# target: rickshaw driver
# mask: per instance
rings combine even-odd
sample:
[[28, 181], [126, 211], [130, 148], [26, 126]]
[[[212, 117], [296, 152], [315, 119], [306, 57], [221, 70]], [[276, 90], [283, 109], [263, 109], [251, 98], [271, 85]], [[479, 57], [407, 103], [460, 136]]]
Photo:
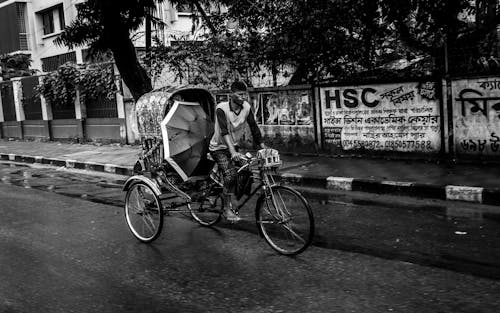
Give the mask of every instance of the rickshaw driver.
[[231, 86], [231, 92], [229, 102], [222, 102], [216, 106], [215, 130], [210, 142], [209, 150], [212, 157], [215, 161], [223, 177], [224, 205], [224, 214], [227, 220], [232, 222], [236, 222], [242, 219], [233, 211], [233, 201], [236, 201], [235, 197], [237, 170], [235, 163], [238, 163], [245, 157], [239, 153], [237, 143], [242, 138], [247, 124], [249, 127], [255, 144], [261, 148], [266, 149], [265, 145], [262, 141], [262, 136], [255, 120], [251, 105], [246, 100], [248, 97], [248, 90], [246, 84], [241, 81], [234, 81]]

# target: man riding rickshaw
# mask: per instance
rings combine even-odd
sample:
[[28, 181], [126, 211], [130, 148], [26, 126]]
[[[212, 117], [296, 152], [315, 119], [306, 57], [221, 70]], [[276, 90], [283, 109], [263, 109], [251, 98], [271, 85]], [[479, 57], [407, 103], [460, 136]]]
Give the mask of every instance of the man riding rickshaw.
[[[158, 238], [163, 226], [163, 216], [175, 212], [189, 213], [202, 226], [213, 226], [224, 216], [233, 223], [240, 220], [238, 212], [254, 195], [258, 195], [255, 208], [255, 222], [260, 234], [274, 250], [286, 255], [294, 255], [302, 252], [311, 244], [314, 233], [314, 222], [311, 207], [305, 198], [295, 189], [275, 183], [275, 177], [281, 163], [278, 151], [266, 148], [248, 101], [248, 91], [244, 82], [238, 81], [231, 84], [231, 94], [229, 100], [216, 105], [214, 98], [209, 91], [199, 87], [161, 88], [144, 95], [136, 102], [135, 111], [137, 122], [136, 129], [141, 138], [142, 150], [139, 159], [134, 167], [134, 175], [127, 180], [124, 186], [125, 196], [125, 217], [130, 231], [140, 242], [149, 243]], [[255, 141], [260, 149], [256, 156], [240, 154], [238, 144], [248, 125]], [[242, 203], [238, 204], [235, 200], [244, 197]]]

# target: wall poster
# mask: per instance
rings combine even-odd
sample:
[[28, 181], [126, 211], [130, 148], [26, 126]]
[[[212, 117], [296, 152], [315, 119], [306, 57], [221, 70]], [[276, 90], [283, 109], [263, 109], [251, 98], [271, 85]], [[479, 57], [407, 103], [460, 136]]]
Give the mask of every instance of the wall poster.
[[259, 125], [277, 125], [308, 126], [313, 127], [313, 117], [312, 102], [309, 91], [285, 90], [287, 91], [267, 92], [260, 92], [253, 98], [254, 102], [254, 111], [256, 114], [256, 120]]
[[418, 83], [412, 82], [381, 85], [347, 86], [339, 87], [320, 87], [320, 94], [322, 118], [322, 128], [325, 147], [346, 150], [368, 150], [414, 152], [438, 152], [441, 147], [441, 134], [439, 104], [435, 83], [431, 82]]
[[487, 77], [485, 78], [465, 79], [452, 82], [453, 113], [454, 127], [455, 149], [458, 154], [487, 155], [496, 156], [500, 155], [500, 77]]

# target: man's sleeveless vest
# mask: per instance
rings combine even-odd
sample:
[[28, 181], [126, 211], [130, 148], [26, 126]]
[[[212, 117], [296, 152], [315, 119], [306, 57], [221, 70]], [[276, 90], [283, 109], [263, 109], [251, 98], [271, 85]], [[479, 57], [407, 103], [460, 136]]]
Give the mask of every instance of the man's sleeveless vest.
[[[227, 122], [228, 131], [234, 144], [237, 145], [238, 141], [242, 138], [244, 132], [247, 124], [247, 118], [250, 113], [251, 115], [251, 107], [249, 103], [245, 101], [241, 110], [238, 114], [234, 113], [230, 108], [229, 102], [222, 102], [216, 106], [216, 111], [221, 108], [225, 114]], [[216, 118], [214, 135], [212, 137], [210, 144], [209, 150], [212, 151], [224, 149], [228, 148], [221, 134], [218, 118]]]

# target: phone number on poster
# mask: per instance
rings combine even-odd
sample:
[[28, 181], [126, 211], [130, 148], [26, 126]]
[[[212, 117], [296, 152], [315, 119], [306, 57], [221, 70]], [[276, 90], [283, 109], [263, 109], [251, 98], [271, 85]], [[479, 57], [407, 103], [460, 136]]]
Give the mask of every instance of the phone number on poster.
[[389, 141], [386, 141], [384, 145], [386, 147], [384, 148], [393, 149], [409, 149], [428, 150], [432, 150], [432, 142], [430, 141], [407, 140], [406, 140], [393, 140]]
[[420, 150], [432, 150], [432, 141], [405, 140], [392, 140], [383, 142], [374, 140], [342, 140], [342, 145], [344, 148], [355, 148], [376, 149], [380, 149], [384, 148], [388, 150], [404, 149], [413, 150], [411, 149]]

